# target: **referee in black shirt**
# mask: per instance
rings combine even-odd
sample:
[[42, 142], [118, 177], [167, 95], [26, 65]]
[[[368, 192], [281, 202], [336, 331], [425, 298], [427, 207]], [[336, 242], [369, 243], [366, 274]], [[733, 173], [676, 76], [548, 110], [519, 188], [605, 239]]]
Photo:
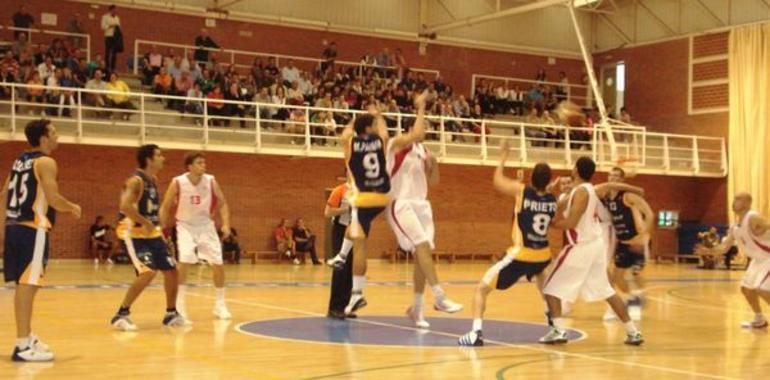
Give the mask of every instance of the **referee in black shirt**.
[[349, 189], [347, 184], [343, 184], [336, 187], [332, 192], [327, 202], [324, 212], [324, 217], [331, 217], [333, 222], [332, 239], [332, 249], [335, 254], [339, 253], [341, 249], [346, 249], [350, 251], [344, 266], [341, 270], [334, 270], [332, 275], [331, 292], [327, 317], [335, 319], [356, 318], [355, 314], [345, 315], [344, 310], [348, 303], [351, 295], [352, 283], [352, 241], [345, 242], [345, 233], [347, 228], [350, 223], [350, 205], [347, 199], [346, 194]]

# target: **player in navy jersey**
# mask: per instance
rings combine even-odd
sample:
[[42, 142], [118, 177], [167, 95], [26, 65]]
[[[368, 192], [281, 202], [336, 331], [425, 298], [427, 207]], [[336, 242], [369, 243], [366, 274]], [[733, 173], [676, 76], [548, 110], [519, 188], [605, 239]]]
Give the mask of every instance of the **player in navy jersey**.
[[120, 201], [121, 222], [117, 232], [123, 239], [128, 254], [135, 269], [137, 277], [127, 292], [116, 314], [109, 323], [115, 328], [122, 331], [135, 331], [137, 327], [130, 318], [130, 307], [147, 286], [151, 283], [158, 271], [163, 272], [166, 297], [166, 312], [162, 320], [163, 326], [178, 326], [186, 324], [186, 320], [176, 309], [178, 275], [175, 261], [169, 253], [160, 228], [159, 212], [160, 206], [160, 196], [157, 186], [157, 175], [163, 167], [165, 158], [157, 144], [142, 145], [137, 151], [137, 162], [139, 166], [125, 182]]
[[31, 148], [23, 153], [14, 162], [5, 183], [6, 194], [5, 209], [4, 275], [6, 282], [15, 282], [14, 307], [16, 318], [17, 340], [11, 357], [13, 361], [29, 362], [50, 361], [54, 359], [54, 353], [31, 332], [31, 320], [35, 295], [42, 284], [49, 253], [49, 231], [54, 225], [56, 211], [70, 213], [78, 220], [81, 216], [81, 207], [69, 201], [59, 193], [57, 181], [57, 162], [49, 155], [58, 147], [58, 137], [56, 129], [49, 119], [29, 122], [25, 128], [26, 138]]
[[557, 211], [557, 198], [546, 190], [551, 180], [551, 169], [547, 163], [539, 163], [534, 167], [531, 177], [531, 185], [526, 185], [519, 181], [505, 177], [503, 171], [509, 152], [508, 144], [504, 141], [501, 146], [501, 159], [494, 175], [494, 186], [500, 192], [515, 199], [511, 232], [512, 245], [508, 249], [504, 258], [490, 268], [479, 283], [474, 296], [473, 309], [474, 316], [472, 330], [458, 340], [458, 345], [469, 346], [483, 346], [482, 327], [482, 320], [486, 305], [486, 299], [493, 289], [505, 290], [511, 287], [523, 276], [529, 281], [536, 279], [538, 289], [542, 289], [545, 277], [543, 273], [551, 261], [551, 253], [547, 236], [550, 224]]
[[[602, 202], [611, 215], [613, 227], [617, 242], [614, 248], [614, 267], [611, 274], [612, 283], [622, 294], [626, 299], [630, 293], [629, 304], [635, 308], [630, 309], [635, 319], [640, 318], [641, 314], [636, 306], [640, 306], [642, 292], [644, 288], [644, 281], [641, 273], [648, 255], [650, 235], [653, 230], [654, 216], [651, 206], [639, 195], [628, 191], [611, 190], [602, 198]], [[609, 173], [609, 183], [623, 183], [625, 179], [625, 172], [622, 168], [616, 167]], [[630, 289], [629, 284], [625, 278], [625, 273], [631, 268], [635, 289]], [[609, 308], [603, 319], [610, 320], [617, 317]]]
[[[385, 208], [389, 204], [390, 179], [387, 169], [385, 152], [389, 137], [384, 118], [376, 107], [370, 106], [368, 114], [357, 117], [347, 125], [341, 136], [348, 170], [349, 183], [351, 188], [349, 199], [351, 204], [351, 223], [348, 229], [348, 236], [353, 242], [353, 281], [351, 295], [345, 314], [350, 314], [367, 305], [363, 294], [366, 270], [366, 241], [372, 222]], [[401, 135], [396, 139], [410, 139], [409, 143], [424, 138], [424, 127], [421, 121], [411, 133]], [[422, 121], [424, 113], [426, 95], [422, 94], [414, 100], [418, 111], [418, 120]]]

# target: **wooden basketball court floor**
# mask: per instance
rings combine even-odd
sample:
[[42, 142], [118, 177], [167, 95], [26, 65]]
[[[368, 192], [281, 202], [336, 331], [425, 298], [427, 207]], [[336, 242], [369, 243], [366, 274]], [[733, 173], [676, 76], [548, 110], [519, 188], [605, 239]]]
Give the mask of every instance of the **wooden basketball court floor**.
[[[0, 289], [0, 341], [5, 349], [0, 364], [0, 379], [472, 379], [770, 379], [770, 337], [766, 331], [741, 330], [739, 321], [753, 317], [738, 291], [741, 272], [694, 270], [691, 265], [654, 264], [648, 265], [649, 290], [641, 324], [648, 343], [640, 347], [623, 346], [624, 331], [620, 323], [603, 324], [604, 304], [576, 304], [571, 326], [587, 335], [581, 340], [557, 347], [539, 345], [533, 341], [505, 343], [516, 334], [507, 332], [505, 326], [543, 327], [515, 322], [543, 323], [543, 307], [533, 284], [521, 283], [508, 291], [491, 294], [486, 319], [501, 321], [500, 339], [485, 347], [465, 350], [450, 344], [470, 327], [470, 308], [474, 285], [490, 263], [439, 264], [439, 273], [450, 296], [467, 307], [451, 317], [427, 310], [433, 331], [418, 333], [402, 317], [411, 299], [411, 264], [370, 261], [367, 306], [355, 322], [329, 322], [324, 317], [328, 301], [330, 268], [268, 264], [227, 265], [228, 281], [235, 286], [227, 290], [228, 304], [234, 316], [232, 322], [215, 321], [211, 313], [213, 298], [208, 267], [192, 270], [190, 280], [203, 286], [188, 291], [188, 310], [195, 325], [186, 329], [165, 330], [160, 324], [164, 305], [158, 278], [132, 308], [138, 333], [113, 332], [108, 323], [134, 274], [128, 265], [98, 266], [86, 261], [53, 261], [49, 266], [47, 286], [38, 295], [33, 328], [57, 354], [54, 364], [13, 364], [9, 359], [15, 336], [11, 288]], [[344, 329], [353, 343], [334, 343], [334, 333], [319, 331], [331, 327]], [[268, 331], [245, 333], [245, 325], [267, 323]], [[270, 322], [290, 326], [271, 338]], [[392, 345], [378, 345], [369, 338], [396, 339]], [[420, 345], [443, 340], [445, 346]], [[443, 325], [452, 325], [451, 331], [442, 331]], [[306, 336], [318, 341], [303, 341]]]

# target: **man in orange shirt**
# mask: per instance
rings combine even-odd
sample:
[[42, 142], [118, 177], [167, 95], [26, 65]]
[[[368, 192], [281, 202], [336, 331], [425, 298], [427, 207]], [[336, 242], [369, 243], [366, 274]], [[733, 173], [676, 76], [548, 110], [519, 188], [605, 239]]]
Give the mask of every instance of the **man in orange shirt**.
[[332, 235], [332, 252], [335, 254], [343, 251], [347, 256], [342, 270], [334, 270], [332, 276], [331, 291], [327, 317], [335, 319], [356, 318], [355, 314], [345, 314], [344, 310], [348, 303], [350, 298], [352, 287], [352, 253], [351, 251], [353, 244], [351, 240], [345, 238], [345, 233], [351, 220], [350, 209], [350, 205], [347, 195], [349, 188], [348, 184], [342, 184], [335, 187], [327, 201], [324, 212], [324, 216], [332, 219], [333, 224]]
[[165, 67], [162, 67], [157, 75], [155, 75], [153, 82], [153, 93], [163, 95], [170, 95], [173, 79], [171, 75], [167, 73]]

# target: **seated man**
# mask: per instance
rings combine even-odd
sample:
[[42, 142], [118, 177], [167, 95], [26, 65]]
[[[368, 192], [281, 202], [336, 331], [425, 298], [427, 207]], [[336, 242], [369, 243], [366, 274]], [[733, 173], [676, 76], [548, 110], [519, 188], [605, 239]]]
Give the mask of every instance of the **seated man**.
[[92, 257], [94, 257], [94, 263], [97, 264], [101, 261], [105, 262], [109, 264], [113, 264], [111, 257], [114, 246], [113, 242], [108, 238], [108, 234], [112, 227], [104, 222], [104, 216], [98, 215], [94, 223], [90, 228], [90, 242], [89, 246]]
[[[720, 243], [720, 239], [717, 233], [716, 227], [712, 227], [707, 231], [698, 233], [697, 237], [701, 240], [701, 244], [705, 247], [709, 249], [716, 247]], [[702, 254], [701, 257], [703, 264], [698, 268], [703, 269], [715, 269], [717, 264], [717, 256], [710, 254]]]
[[[113, 92], [107, 95], [108, 102], [110, 107], [125, 110], [132, 110], [136, 109], [130, 100], [130, 88], [125, 82], [119, 79], [117, 73], [113, 72], [110, 75], [110, 80], [106, 85], [106, 90]], [[123, 112], [122, 119], [126, 121], [130, 119], [131, 113], [127, 112]]]
[[282, 219], [279, 225], [274, 229], [273, 236], [276, 245], [276, 249], [279, 254], [285, 254], [288, 258], [293, 259], [294, 264], [298, 265], [300, 262], [296, 257], [296, 253], [293, 238], [293, 231], [287, 225], [287, 219]]
[[300, 261], [304, 264], [305, 260], [305, 254], [309, 253], [311, 257], [313, 265], [321, 265], [321, 263], [318, 259], [316, 252], [315, 244], [316, 236], [306, 227], [303, 219], [300, 218], [296, 220], [292, 235], [293, 237], [296, 252]]
[[232, 254], [234, 264], [240, 264], [241, 248], [237, 238], [237, 233], [235, 229], [231, 227], [231, 233], [227, 238], [222, 241], [222, 246], [223, 256], [230, 254]]

